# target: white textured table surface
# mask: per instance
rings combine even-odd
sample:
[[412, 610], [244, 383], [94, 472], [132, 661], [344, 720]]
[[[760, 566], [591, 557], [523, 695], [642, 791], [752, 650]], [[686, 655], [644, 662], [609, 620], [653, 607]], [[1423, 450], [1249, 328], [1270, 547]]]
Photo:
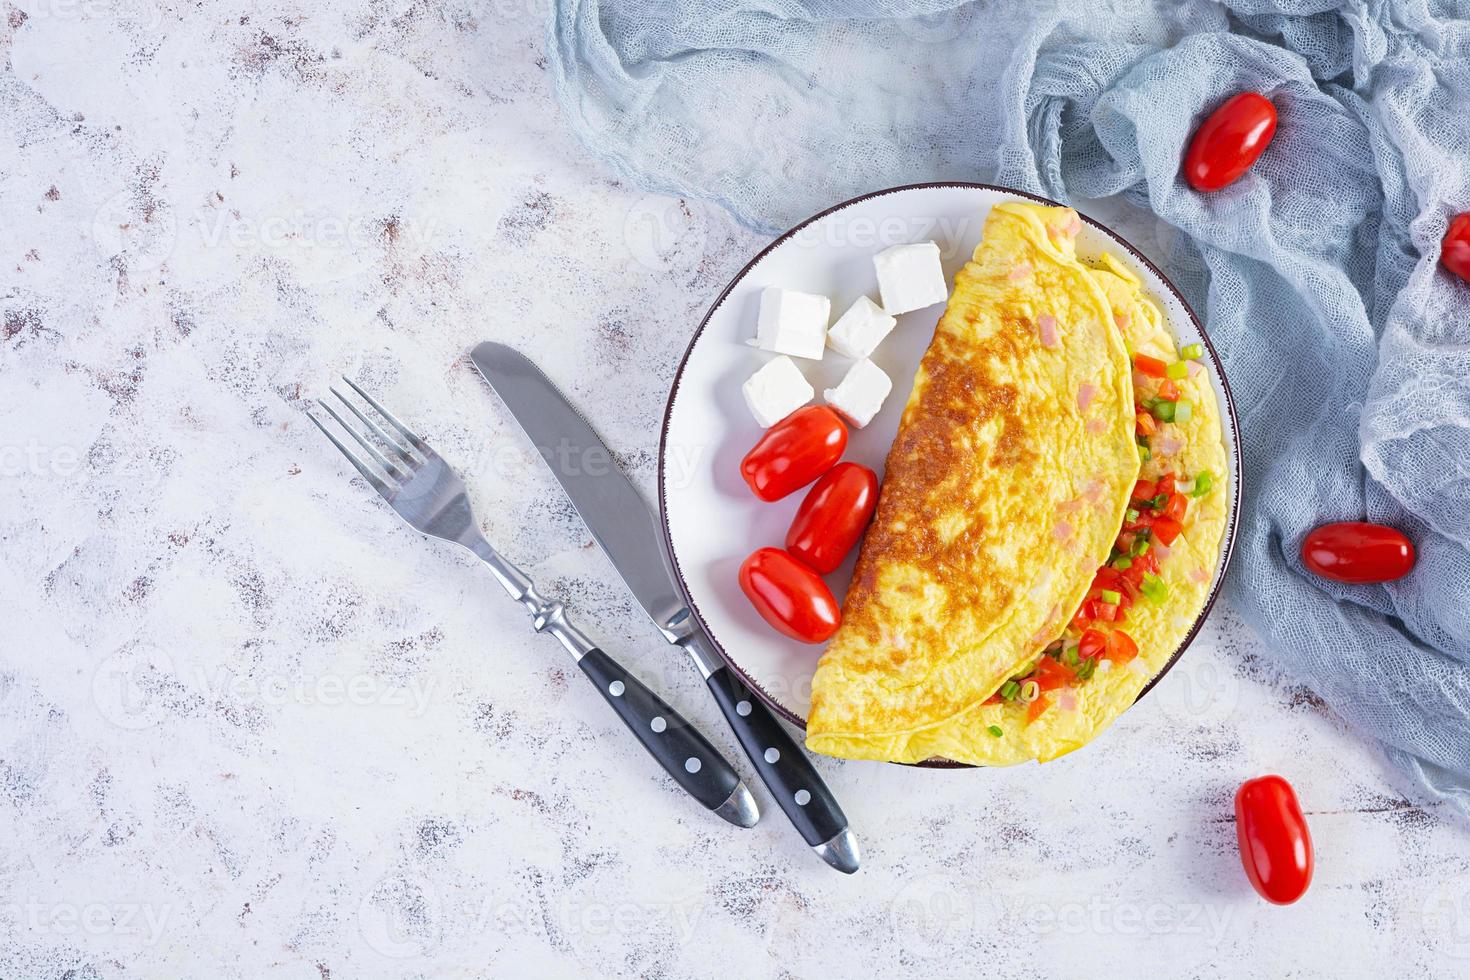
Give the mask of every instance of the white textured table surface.
[[[482, 975], [835, 976], [874, 974], [1402, 975], [1462, 971], [1470, 953], [1470, 839], [1456, 817], [1428, 804], [1304, 691], [1281, 680], [1229, 611], [1217, 611], [1201, 641], [1154, 694], [1095, 746], [1043, 769], [944, 773], [822, 761], [865, 846], [864, 870], [846, 879], [817, 862], [757, 786], [768, 815], [754, 831], [735, 831], [697, 808], [652, 767], [578, 672], [470, 560], [408, 532], [357, 482], [301, 414], [340, 371], [363, 379], [465, 468], [488, 534], [739, 758], [696, 674], [668, 655], [463, 355], [489, 336], [534, 348], [549, 374], [590, 413], [644, 491], [652, 491], [658, 425], [675, 364], [704, 307], [761, 242], [710, 207], [645, 195], [615, 181], [565, 133], [543, 72], [542, 12], [526, 0], [455, 3], [179, 4], [147, 0], [12, 0], [0, 25], [0, 464], [0, 977], [334, 977]], [[1256, 900], [1238, 867], [1230, 800], [1239, 781], [1268, 769], [1289, 775], [1310, 811], [1319, 869], [1309, 896], [1284, 910]]]

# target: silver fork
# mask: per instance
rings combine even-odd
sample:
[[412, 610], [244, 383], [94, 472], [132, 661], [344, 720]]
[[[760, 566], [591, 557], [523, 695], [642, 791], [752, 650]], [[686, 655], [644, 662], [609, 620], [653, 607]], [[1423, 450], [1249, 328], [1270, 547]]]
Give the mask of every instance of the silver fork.
[[508, 593], [531, 613], [536, 632], [552, 634], [572, 656], [640, 742], [684, 790], [729, 822], [744, 827], [754, 826], [760, 816], [755, 801], [728, 761], [678, 713], [599, 648], [569, 621], [561, 603], [541, 596], [528, 576], [489, 545], [479, 530], [462, 479], [425, 442], [348, 377], [342, 379], [393, 431], [387, 431], [335, 386], [329, 389], [368, 434], [347, 421], [327, 400], [317, 402], [360, 447], [362, 456], [341, 441], [310, 410], [306, 414], [404, 521], [426, 535], [463, 546], [480, 558]]

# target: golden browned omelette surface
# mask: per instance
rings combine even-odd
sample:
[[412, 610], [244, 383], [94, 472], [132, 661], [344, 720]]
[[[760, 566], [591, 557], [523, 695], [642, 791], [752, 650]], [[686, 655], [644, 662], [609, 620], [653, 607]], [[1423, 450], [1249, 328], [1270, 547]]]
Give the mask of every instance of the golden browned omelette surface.
[[920, 366], [888, 460], [877, 512], [864, 541], [843, 611], [843, 624], [821, 659], [814, 679], [807, 743], [812, 750], [843, 757], [915, 762], [935, 756], [964, 760], [987, 735], [971, 716], [1014, 670], [1061, 631], [1110, 549], [1138, 471], [1130, 366], [1107, 296], [1076, 258], [1073, 245], [1081, 223], [1073, 210], [1009, 202], [993, 207], [975, 255], [958, 274], [951, 299]]

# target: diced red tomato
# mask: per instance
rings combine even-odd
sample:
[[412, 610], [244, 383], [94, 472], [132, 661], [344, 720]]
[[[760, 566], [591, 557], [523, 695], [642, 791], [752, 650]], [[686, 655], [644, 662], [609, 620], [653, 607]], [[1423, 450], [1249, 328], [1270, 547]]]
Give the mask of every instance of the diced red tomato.
[[1115, 629], [1109, 632], [1107, 636], [1105, 658], [1119, 664], [1125, 664], [1138, 656], [1138, 646], [1131, 636], [1124, 631]]
[[1177, 521], [1166, 516], [1162, 516], [1155, 519], [1152, 524], [1153, 535], [1164, 545], [1172, 545], [1182, 531], [1182, 525]]
[[1116, 569], [1109, 566], [1101, 566], [1094, 577], [1091, 588], [1095, 590], [1117, 590], [1122, 580], [1122, 574]]
[[1157, 430], [1157, 423], [1152, 414], [1144, 411], [1140, 411], [1136, 413], [1136, 431], [1145, 436], [1154, 434]]
[[1086, 629], [1080, 637], [1078, 652], [1080, 657], [1087, 659], [1095, 658], [1100, 655], [1106, 650], [1107, 638], [1105, 634], [1095, 629]]
[[[1158, 574], [1158, 559], [1156, 554], [1151, 550], [1134, 558], [1133, 563], [1129, 570], [1133, 575], [1133, 582], [1141, 581], [1143, 574]], [[1157, 521], [1154, 528], [1157, 529]]]
[[1161, 494], [1170, 495], [1176, 493], [1176, 476], [1172, 473], [1166, 473], [1158, 479], [1156, 486], [1156, 494]]
[[1158, 397], [1165, 401], [1177, 401], [1180, 396], [1179, 388], [1175, 382], [1171, 379], [1166, 379], [1160, 383], [1158, 390]]
[[1177, 493], [1171, 493], [1163, 512], [1165, 518], [1181, 523], [1187, 512], [1188, 504], [1188, 499], [1185, 495]]
[[1042, 656], [1035, 678], [1040, 691], [1048, 691], [1063, 687], [1070, 686], [1075, 680], [1075, 674], [1071, 669], [1048, 656]]
[[1144, 479], [1139, 479], [1136, 483], [1131, 495], [1131, 500], [1147, 500], [1153, 498], [1157, 493], [1156, 485], [1155, 481]]
[[1097, 601], [1094, 608], [1094, 619], [1099, 621], [1112, 622], [1117, 619], [1119, 607], [1115, 604], [1101, 602]]
[[1126, 531], [1136, 531], [1152, 527], [1155, 520], [1155, 515], [1146, 510], [1141, 510], [1137, 519], [1133, 521], [1125, 521], [1122, 528]]
[[1142, 354], [1135, 354], [1133, 358], [1133, 366], [1140, 372], [1151, 377], [1163, 379], [1167, 377], [1167, 364], [1163, 360]]
[[1042, 715], [1050, 707], [1051, 701], [1050, 695], [1046, 694], [1041, 694], [1035, 701], [1031, 702], [1027, 714], [1027, 719], [1028, 723], [1034, 721]]

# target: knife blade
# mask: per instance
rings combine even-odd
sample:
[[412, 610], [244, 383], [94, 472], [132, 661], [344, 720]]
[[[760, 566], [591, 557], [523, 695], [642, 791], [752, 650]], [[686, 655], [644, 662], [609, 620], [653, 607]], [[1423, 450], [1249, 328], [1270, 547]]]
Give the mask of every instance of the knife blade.
[[471, 360], [546, 461], [607, 558], [667, 641], [680, 648], [695, 662], [754, 767], [805, 841], [831, 866], [849, 874], [860, 865], [859, 846], [840, 807], [802, 749], [765, 706], [723, 662], [695, 620], [676, 584], [653, 512], [592, 427], [529, 358], [512, 347], [487, 340], [472, 350]]

